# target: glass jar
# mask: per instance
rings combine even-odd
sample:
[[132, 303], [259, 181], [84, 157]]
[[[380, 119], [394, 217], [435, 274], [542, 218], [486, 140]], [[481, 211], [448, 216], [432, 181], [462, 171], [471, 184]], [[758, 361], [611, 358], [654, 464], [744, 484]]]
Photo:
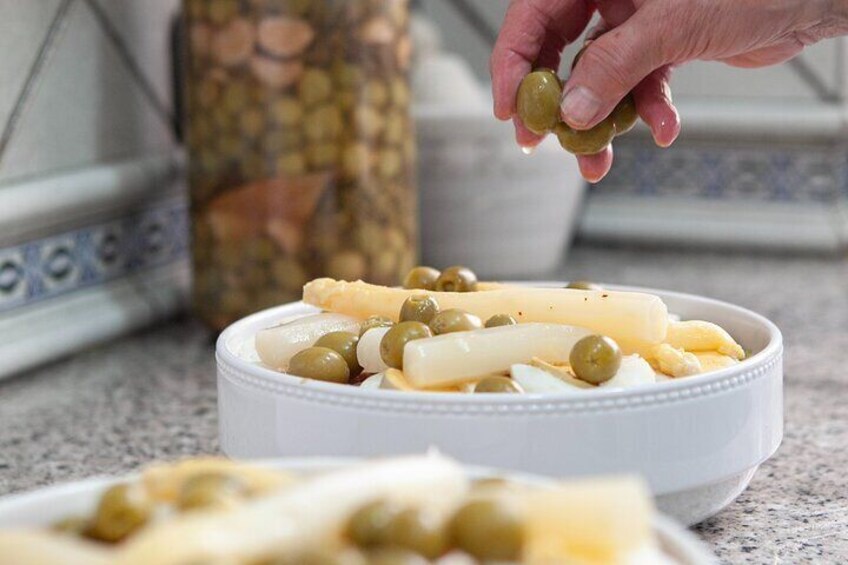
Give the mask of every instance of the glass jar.
[[186, 68], [186, 124], [193, 225], [194, 309], [205, 322], [218, 329], [249, 313], [282, 302], [299, 299], [304, 282], [322, 276], [392, 285], [414, 264], [417, 253], [417, 198], [414, 179], [415, 142], [410, 111], [411, 96], [408, 72], [411, 52], [408, 0], [185, 0], [188, 52]]

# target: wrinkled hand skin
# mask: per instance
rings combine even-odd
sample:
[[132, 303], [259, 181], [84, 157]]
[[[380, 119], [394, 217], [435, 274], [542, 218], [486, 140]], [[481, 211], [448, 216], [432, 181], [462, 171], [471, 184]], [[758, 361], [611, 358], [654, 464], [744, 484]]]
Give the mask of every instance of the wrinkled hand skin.
[[[672, 144], [680, 132], [680, 120], [671, 98], [669, 83], [672, 67], [695, 60], [718, 61], [737, 67], [754, 68], [777, 64], [796, 56], [806, 47], [823, 39], [848, 33], [848, 0], [512, 0], [490, 60], [495, 116], [503, 120], [513, 119], [517, 141], [523, 147], [534, 147], [542, 138], [526, 130], [515, 116], [515, 97], [520, 80], [535, 66], [558, 68], [562, 49], [581, 35], [596, 11], [601, 15], [601, 25], [588, 36], [595, 37], [565, 84], [562, 111], [563, 119], [574, 129], [589, 129], [606, 117], [622, 97], [632, 90], [640, 117], [650, 128], [657, 146], [666, 147]], [[581, 172], [588, 181], [597, 182], [606, 175], [612, 164], [612, 148], [608, 148], [599, 154], [579, 157]]]

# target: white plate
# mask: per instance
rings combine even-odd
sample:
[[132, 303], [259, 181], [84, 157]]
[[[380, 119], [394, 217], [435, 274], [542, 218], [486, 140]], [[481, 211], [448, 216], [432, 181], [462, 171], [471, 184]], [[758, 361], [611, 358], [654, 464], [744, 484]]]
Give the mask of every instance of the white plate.
[[647, 479], [662, 511], [690, 525], [717, 513], [744, 490], [759, 465], [776, 451], [783, 434], [782, 342], [779, 330], [769, 320], [743, 308], [702, 297], [650, 289], [633, 289], [661, 295], [671, 311], [687, 319], [707, 319], [727, 329], [753, 355], [739, 365], [704, 375], [625, 390], [599, 390], [583, 395], [466, 395], [369, 390], [303, 379], [273, 371], [238, 356], [250, 351], [255, 333], [287, 316], [316, 311], [300, 303], [285, 305], [244, 318], [223, 332], [217, 344], [220, 441], [224, 453], [241, 458], [300, 457], [307, 456], [368, 457], [421, 452], [432, 446], [465, 463], [559, 477], [619, 473], [639, 473]]
[[[26, 493], [0, 498], [0, 529], [31, 527], [43, 527], [68, 516], [92, 514], [100, 495], [107, 487], [117, 482], [132, 480], [137, 476], [128, 476], [123, 478], [101, 477], [49, 487]], [[663, 551], [681, 565], [715, 565], [717, 561], [696, 537], [669, 518], [658, 515], [654, 523]], [[297, 472], [319, 472], [332, 470], [351, 464], [353, 460], [324, 458], [260, 461], [259, 464], [282, 470]], [[469, 468], [469, 473], [475, 477], [501, 477], [526, 483], [543, 484], [547, 482], [545, 478], [519, 474], [512, 474], [477, 468]]]

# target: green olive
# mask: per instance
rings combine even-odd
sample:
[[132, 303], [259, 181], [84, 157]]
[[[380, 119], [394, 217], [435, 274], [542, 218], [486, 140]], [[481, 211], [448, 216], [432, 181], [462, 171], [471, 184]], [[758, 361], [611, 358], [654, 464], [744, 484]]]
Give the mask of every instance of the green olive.
[[597, 385], [607, 381], [615, 375], [621, 365], [622, 353], [617, 343], [609, 337], [597, 335], [592, 335], [579, 340], [573, 347], [569, 357], [570, 364], [576, 376], [582, 380]]
[[355, 545], [361, 548], [368, 548], [386, 545], [390, 538], [392, 521], [404, 510], [396, 504], [386, 500], [376, 500], [361, 507], [349, 518], [346, 529], [346, 535]]
[[108, 489], [102, 496], [99, 502], [91, 528], [88, 533], [92, 537], [99, 540], [109, 542], [119, 542], [147, 523], [153, 513], [154, 505], [143, 490], [137, 485], [119, 484]]
[[459, 309], [449, 309], [438, 313], [430, 322], [429, 325], [434, 334], [439, 335], [455, 332], [476, 330], [483, 327], [482, 323], [479, 317]]
[[485, 323], [486, 328], [512, 325], [516, 325], [517, 321], [511, 315], [505, 314], [496, 314], [488, 319]]
[[638, 115], [632, 94], [628, 94], [617, 104], [610, 116], [615, 127], [616, 135], [621, 135], [631, 130], [635, 125], [638, 119]]
[[182, 510], [191, 510], [211, 508], [229, 508], [236, 504], [246, 495], [247, 487], [244, 482], [234, 476], [221, 473], [203, 473], [192, 477], [185, 482], [181, 489], [175, 505]]
[[520, 385], [511, 379], [503, 376], [492, 376], [484, 378], [477, 383], [474, 389], [474, 393], [523, 393], [524, 391]]
[[515, 504], [505, 497], [498, 498], [482, 498], [466, 502], [453, 516], [450, 527], [454, 546], [481, 560], [512, 561], [520, 557], [524, 540], [523, 518]]
[[435, 290], [435, 285], [440, 273], [438, 270], [431, 267], [421, 266], [416, 266], [407, 274], [402, 287], [409, 289], [414, 289]]
[[435, 290], [443, 292], [468, 292], [475, 291], [477, 287], [477, 278], [473, 271], [465, 267], [459, 266], [453, 266], [444, 270], [437, 279], [435, 283]]
[[359, 333], [360, 337], [366, 332], [371, 329], [382, 327], [390, 327], [395, 323], [390, 319], [383, 316], [378, 316], [374, 315], [367, 318], [360, 324], [360, 331]]
[[560, 103], [562, 95], [562, 85], [555, 72], [549, 69], [537, 69], [525, 76], [519, 86], [516, 101], [516, 106], [518, 115], [525, 127], [532, 132], [541, 136], [554, 128], [560, 119]]
[[405, 300], [400, 311], [399, 317], [399, 321], [415, 321], [427, 324], [439, 313], [439, 306], [436, 300], [432, 297], [428, 295], [414, 295]]
[[410, 341], [418, 339], [433, 337], [433, 333], [428, 326], [420, 322], [410, 321], [405, 321], [392, 326], [388, 332], [383, 336], [380, 345], [381, 359], [390, 367], [398, 369], [402, 369], [403, 365], [403, 353], [405, 345]]
[[434, 517], [419, 509], [408, 508], [395, 515], [390, 522], [389, 531], [388, 545], [408, 549], [429, 559], [435, 559], [445, 553], [448, 546], [448, 537], [444, 527]]
[[363, 368], [359, 365], [357, 355], [357, 346], [359, 339], [359, 335], [349, 332], [337, 331], [328, 333], [318, 339], [314, 345], [317, 347], [326, 347], [335, 351], [341, 355], [347, 363], [349, 370], [351, 376], [359, 375]]
[[554, 131], [562, 147], [567, 151], [576, 155], [591, 155], [599, 153], [612, 142], [616, 132], [612, 118], [608, 117], [589, 130], [575, 130], [563, 122], [556, 125]]
[[313, 346], [300, 351], [291, 358], [287, 372], [291, 374], [305, 378], [342, 384], [347, 383], [350, 376], [350, 370], [346, 361], [342, 355], [330, 348]]
[[370, 552], [367, 557], [369, 565], [426, 565], [430, 562], [425, 558], [411, 551], [399, 548], [382, 548], [377, 550]]
[[588, 290], [594, 290], [599, 291], [604, 290], [603, 287], [594, 282], [579, 280], [575, 281], [571, 281], [565, 288], [569, 289]]

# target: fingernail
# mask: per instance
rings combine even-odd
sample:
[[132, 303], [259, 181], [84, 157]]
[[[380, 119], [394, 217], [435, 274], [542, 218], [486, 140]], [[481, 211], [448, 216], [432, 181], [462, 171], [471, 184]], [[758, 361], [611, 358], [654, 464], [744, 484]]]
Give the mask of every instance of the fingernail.
[[573, 126], [580, 127], [588, 125], [601, 109], [601, 102], [595, 94], [587, 88], [581, 87], [576, 87], [566, 93], [561, 104], [561, 109], [563, 116], [568, 123]]
[[526, 155], [530, 155], [535, 151], [535, 147], [533, 146], [522, 146], [521, 149], [522, 153]]

